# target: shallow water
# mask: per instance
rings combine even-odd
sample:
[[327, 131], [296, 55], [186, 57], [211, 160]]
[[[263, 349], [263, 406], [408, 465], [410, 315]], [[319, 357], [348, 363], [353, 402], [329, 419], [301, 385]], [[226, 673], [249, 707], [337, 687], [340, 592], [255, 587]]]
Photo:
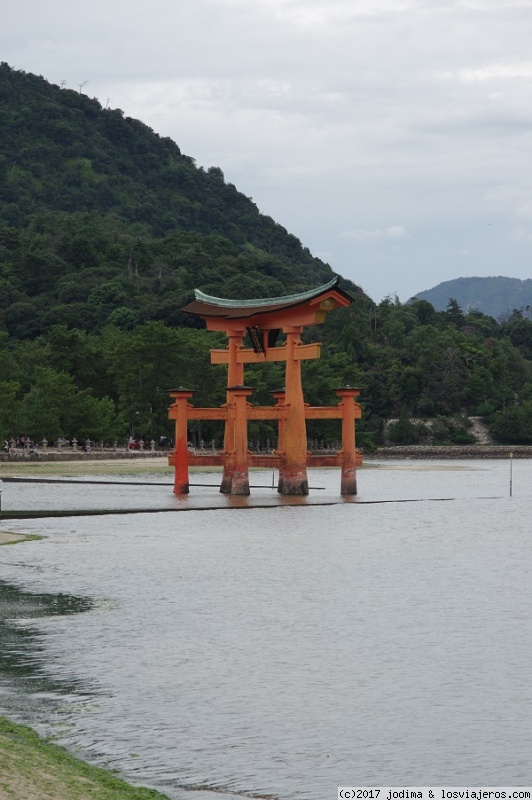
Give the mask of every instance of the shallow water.
[[[282, 501], [270, 490], [256, 490], [249, 500], [237, 499], [248, 511], [234, 510], [235, 501], [198, 487], [184, 502], [171, 496], [171, 486], [72, 486], [4, 484], [3, 508], [84, 507], [176, 508], [213, 505], [213, 510], [1, 523], [0, 529], [45, 534], [46, 540], [0, 548], [0, 577], [22, 589], [92, 598], [92, 611], [14, 622], [34, 630], [38, 675], [50, 678], [49, 688], [16, 689], [3, 677], [0, 706], [92, 759], [121, 770], [132, 780], [160, 788], [178, 800], [250, 796], [313, 800], [336, 797], [337, 785], [524, 785], [532, 783], [531, 591], [532, 539], [529, 512], [532, 495], [532, 461], [513, 462], [513, 497], [509, 497], [509, 461], [388, 462], [359, 472], [359, 496], [355, 502], [341, 502], [337, 470], [312, 471], [310, 484], [327, 488], [312, 493], [309, 500]], [[253, 483], [271, 483], [271, 473], [253, 473]]]

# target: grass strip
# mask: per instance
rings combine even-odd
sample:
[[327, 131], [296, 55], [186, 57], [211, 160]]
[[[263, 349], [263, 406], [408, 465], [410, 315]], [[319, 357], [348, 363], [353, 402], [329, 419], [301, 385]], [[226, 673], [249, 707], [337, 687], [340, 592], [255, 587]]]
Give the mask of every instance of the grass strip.
[[41, 540], [45, 537], [39, 535], [31, 534], [21, 534], [13, 533], [5, 531], [0, 531], [0, 546], [16, 544], [21, 542]]
[[33, 730], [0, 717], [0, 800], [168, 800], [167, 796], [151, 789], [131, 786], [111, 772], [88, 764], [70, 755], [65, 749], [42, 738]]

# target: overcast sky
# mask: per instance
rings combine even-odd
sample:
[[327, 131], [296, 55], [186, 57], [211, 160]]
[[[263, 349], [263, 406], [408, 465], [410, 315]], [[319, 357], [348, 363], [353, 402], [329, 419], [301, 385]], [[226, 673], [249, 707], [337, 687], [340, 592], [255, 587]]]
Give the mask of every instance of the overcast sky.
[[455, 277], [500, 275], [532, 278], [532, 0], [104, 0], [16, 0], [0, 0], [3, 21], [0, 33], [0, 58], [15, 68], [39, 74], [51, 82], [79, 90], [142, 121], [162, 135], [169, 136], [201, 166], [220, 166], [226, 178], [336, 271], [364, 288], [375, 301], [396, 293], [403, 302], [418, 292]]

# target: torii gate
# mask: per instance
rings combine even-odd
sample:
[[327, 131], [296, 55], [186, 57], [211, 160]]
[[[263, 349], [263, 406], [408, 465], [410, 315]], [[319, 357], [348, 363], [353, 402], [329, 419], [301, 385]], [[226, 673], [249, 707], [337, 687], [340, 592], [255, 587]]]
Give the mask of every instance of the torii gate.
[[[282, 297], [257, 300], [232, 300], [212, 297], [196, 289], [195, 300], [181, 310], [201, 317], [209, 330], [224, 331], [228, 338], [228, 346], [225, 350], [211, 349], [211, 364], [228, 364], [227, 403], [218, 409], [196, 408], [188, 403], [194, 392], [181, 388], [169, 391], [175, 401], [169, 410], [169, 417], [176, 420], [175, 451], [169, 455], [169, 463], [175, 466], [174, 493], [187, 493], [189, 489], [188, 465], [194, 463], [223, 464], [223, 475], [220, 492], [238, 495], [249, 495], [248, 467], [272, 464], [279, 466], [278, 491], [284, 495], [308, 495], [307, 465], [324, 466], [333, 463], [342, 466], [341, 494], [356, 494], [356, 468], [358, 456], [355, 447], [355, 419], [361, 416], [360, 406], [354, 401], [360, 390], [352, 387], [345, 387], [336, 391], [342, 402], [332, 407], [310, 407], [304, 403], [301, 378], [301, 361], [320, 357], [321, 343], [303, 345], [300, 337], [305, 325], [322, 323], [329, 311], [352, 303], [351, 297], [338, 286], [338, 277], [328, 283], [310, 291]], [[286, 362], [285, 389], [273, 393], [278, 403], [274, 406], [251, 406], [247, 400], [253, 390], [244, 384], [244, 364], [282, 361]], [[188, 454], [187, 423], [189, 419], [221, 419], [225, 420], [224, 454], [198, 457]], [[335, 456], [312, 456], [307, 453], [306, 419], [342, 418], [342, 450]], [[247, 422], [253, 419], [278, 419], [278, 453], [269, 457], [248, 453]], [[252, 349], [244, 348], [243, 341], [247, 331], [252, 342]], [[280, 347], [276, 342], [281, 330], [287, 337]]]

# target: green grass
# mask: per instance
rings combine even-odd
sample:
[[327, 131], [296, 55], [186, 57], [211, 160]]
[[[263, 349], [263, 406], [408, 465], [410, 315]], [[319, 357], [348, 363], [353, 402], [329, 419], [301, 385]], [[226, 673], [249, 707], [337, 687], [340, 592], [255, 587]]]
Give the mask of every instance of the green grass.
[[0, 717], [0, 798], [7, 800], [168, 800], [167, 796], [151, 789], [131, 786], [111, 772], [88, 764], [74, 757], [62, 748], [40, 737], [31, 729]]
[[[9, 531], [0, 531], [0, 546], [10, 545], [28, 541], [34, 541], [44, 539], [45, 537], [39, 535], [33, 534], [20, 534]], [[5, 535], [16, 537], [10, 540], [6, 541], [1, 540], [3, 534], [7, 534]], [[1, 515], [0, 518], [1, 521]]]

